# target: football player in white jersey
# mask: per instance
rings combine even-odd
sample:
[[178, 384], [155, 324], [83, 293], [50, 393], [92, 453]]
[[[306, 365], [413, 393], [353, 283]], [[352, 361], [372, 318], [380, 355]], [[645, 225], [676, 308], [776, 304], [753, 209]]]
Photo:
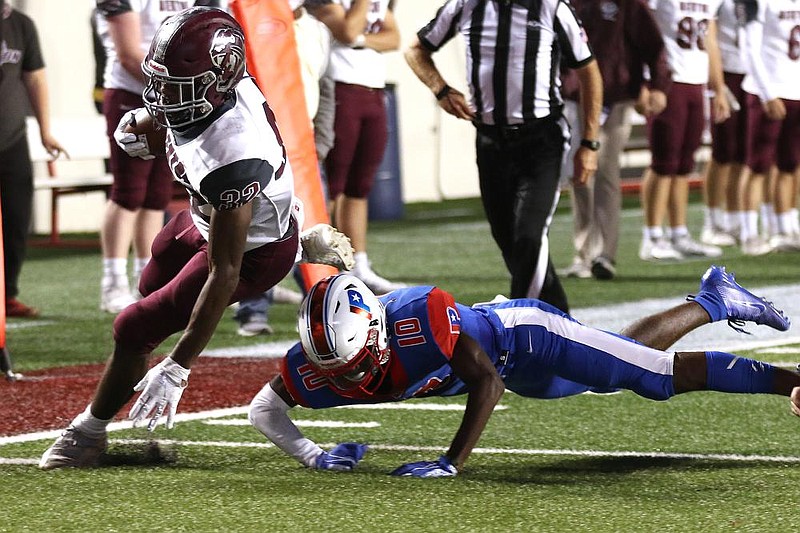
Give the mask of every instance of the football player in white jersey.
[[[648, 132], [652, 161], [643, 178], [641, 199], [644, 213], [643, 237], [639, 256], [645, 260], [674, 260], [689, 256], [715, 257], [721, 255], [721, 248], [703, 244], [692, 239], [687, 227], [688, 179], [695, 166], [694, 152], [700, 147], [705, 123], [705, 92], [706, 84], [714, 93], [723, 94], [724, 85], [716, 37], [716, 16], [720, 0], [650, 0], [650, 5], [664, 38], [674, 81], [668, 94], [666, 110], [648, 121]], [[729, 106], [726, 98], [714, 98], [714, 119], [721, 122], [729, 117]], [[669, 218], [669, 238], [665, 240], [662, 225], [667, 214]], [[712, 62], [710, 56], [716, 56]]]
[[717, 23], [719, 48], [725, 86], [725, 96], [729, 102], [731, 110], [730, 118], [724, 122], [711, 124], [712, 146], [711, 158], [706, 167], [704, 189], [705, 210], [701, 242], [717, 246], [731, 246], [736, 244], [738, 238], [741, 196], [739, 190], [745, 163], [746, 115], [744, 108], [745, 97], [741, 85], [746, 72], [744, 57], [739, 45], [740, 26], [735, 13], [735, 0], [722, 0], [719, 8]]
[[[293, 176], [273, 114], [254, 80], [245, 73], [245, 39], [239, 24], [224, 11], [197, 6], [167, 19], [157, 32], [142, 67], [149, 81], [144, 90], [146, 109], [132, 110], [122, 120], [114, 137], [130, 156], [148, 157], [155, 135], [127, 132], [131, 115], [139, 120], [150, 117], [166, 130], [166, 150], [172, 173], [191, 195], [191, 207], [175, 216], [154, 239], [152, 259], [141, 274], [142, 299], [124, 309], [114, 321], [114, 350], [92, 401], [43, 455], [40, 466], [46, 469], [95, 465], [106, 446], [106, 426], [136, 391], [142, 391], [129, 414], [135, 425], [149, 419], [148, 429], [154, 430], [163, 413], [170, 428], [191, 368], [212, 335], [226, 307], [239, 299], [262, 293], [280, 281], [294, 265], [302, 241], [305, 259], [349, 269], [352, 253], [345, 238], [328, 226], [299, 235], [301, 207], [293, 197]], [[168, 336], [184, 331], [169, 356], [148, 371], [149, 354]]]
[[744, 28], [743, 46], [750, 69], [742, 84], [747, 96], [748, 131], [747, 140], [747, 167], [751, 171], [744, 190], [744, 208], [741, 231], [744, 252], [748, 252], [746, 245], [749, 241], [765, 244], [758, 234], [758, 211], [763, 199], [764, 184], [770, 171], [776, 166], [777, 174], [772, 189], [775, 193], [773, 200], [775, 227], [768, 244], [771, 248], [782, 251], [800, 251], [800, 226], [798, 222], [797, 199], [798, 192], [797, 172], [800, 161], [800, 47], [800, 6], [792, 0], [748, 0], [737, 2], [737, 11]]
[[[106, 130], [110, 144], [110, 171], [114, 177], [101, 228], [102, 265], [103, 273], [101, 283], [100, 310], [115, 314], [134, 302], [139, 295], [136, 290], [142, 269], [150, 259], [152, 242], [163, 225], [165, 210], [173, 196], [172, 176], [165, 157], [131, 158], [114, 143], [113, 134], [120, 119], [127, 111], [142, 106], [142, 92], [145, 82], [140, 65], [160, 24], [168, 17], [188, 8], [199, 5], [218, 6], [220, 0], [96, 0], [96, 28], [107, 57], [104, 74], [103, 112], [106, 119]], [[127, 262], [133, 248], [133, 292], [129, 284]]]

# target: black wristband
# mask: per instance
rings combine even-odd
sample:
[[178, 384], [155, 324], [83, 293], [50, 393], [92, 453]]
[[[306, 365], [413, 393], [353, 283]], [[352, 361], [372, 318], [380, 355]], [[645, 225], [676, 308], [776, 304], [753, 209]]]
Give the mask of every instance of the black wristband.
[[595, 151], [599, 150], [600, 146], [600, 142], [596, 140], [592, 140], [586, 139], [585, 138], [580, 141], [580, 145], [593, 151]]
[[446, 97], [450, 92], [451, 91], [451, 87], [449, 85], [445, 85], [440, 91], [435, 94], [435, 98], [439, 101]]

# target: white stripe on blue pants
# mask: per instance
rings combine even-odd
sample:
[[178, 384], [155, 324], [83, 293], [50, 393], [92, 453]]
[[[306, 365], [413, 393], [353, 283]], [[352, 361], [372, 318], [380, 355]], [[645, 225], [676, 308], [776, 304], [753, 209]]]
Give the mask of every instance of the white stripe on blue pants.
[[573, 395], [590, 390], [628, 389], [644, 397], [656, 400], [665, 400], [674, 395], [673, 376], [674, 353], [652, 349], [623, 336], [588, 327], [539, 300], [514, 300], [491, 306], [505, 326], [511, 348], [510, 352], [513, 368], [505, 380], [507, 389], [524, 396], [539, 398], [555, 398]]

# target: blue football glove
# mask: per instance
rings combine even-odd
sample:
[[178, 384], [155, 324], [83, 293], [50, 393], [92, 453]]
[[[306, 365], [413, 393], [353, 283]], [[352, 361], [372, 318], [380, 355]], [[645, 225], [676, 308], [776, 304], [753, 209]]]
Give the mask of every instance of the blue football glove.
[[446, 456], [441, 456], [437, 461], [423, 461], [404, 464], [391, 472], [391, 475], [398, 476], [409, 476], [422, 478], [435, 477], [452, 477], [457, 475], [458, 471]]
[[363, 457], [368, 448], [366, 444], [352, 443], [342, 443], [337, 445], [328, 452], [324, 452], [317, 457], [315, 467], [316, 469], [320, 469], [342, 471], [351, 471]]

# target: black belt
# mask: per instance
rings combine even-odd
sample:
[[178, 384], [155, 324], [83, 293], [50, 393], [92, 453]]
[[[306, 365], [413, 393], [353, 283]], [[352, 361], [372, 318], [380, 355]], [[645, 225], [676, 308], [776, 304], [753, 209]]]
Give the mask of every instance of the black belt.
[[496, 139], [511, 140], [521, 138], [534, 131], [541, 125], [542, 120], [538, 120], [525, 123], [501, 126], [479, 123], [475, 123], [475, 127], [480, 133]]

